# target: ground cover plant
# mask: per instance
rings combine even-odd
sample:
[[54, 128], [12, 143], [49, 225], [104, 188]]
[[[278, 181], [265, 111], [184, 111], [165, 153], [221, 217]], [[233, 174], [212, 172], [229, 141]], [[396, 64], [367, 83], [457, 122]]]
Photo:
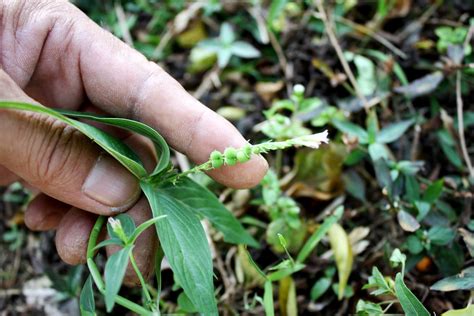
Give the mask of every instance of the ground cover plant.
[[[206, 164], [188, 167], [175, 157], [159, 134], [139, 122], [38, 108], [25, 104], [0, 103], [0, 107], [42, 111], [78, 128], [137, 176], [153, 210], [153, 218], [137, 227], [128, 216], [99, 217], [90, 239], [87, 267], [66, 268], [48, 246], [52, 234], [34, 234], [24, 230], [21, 205], [29, 198], [18, 183], [2, 190], [0, 208], [10, 221], [1, 224], [2, 251], [7, 254], [2, 259], [0, 308], [13, 313], [18, 305], [28, 312], [44, 312], [47, 303], [62, 311], [79, 310], [85, 315], [134, 312], [140, 314], [192, 313], [232, 315], [376, 315], [400, 313], [408, 315], [472, 315], [474, 311], [474, 220], [472, 214], [474, 136], [473, 79], [474, 5], [467, 1], [384, 0], [298, 1], [92, 1], [80, 0], [75, 3], [96, 21], [166, 69], [202, 101], [235, 124], [253, 146], [211, 153]], [[208, 179], [202, 171], [247, 161], [252, 154], [265, 153], [271, 168], [259, 186], [250, 190], [229, 190]], [[155, 265], [165, 267], [150, 281], [139, 274], [140, 286], [132, 289], [120, 285], [127, 264], [135, 265], [132, 249], [139, 233], [154, 224], [161, 243]], [[153, 139], [159, 160], [152, 174], [146, 173], [134, 152], [87, 124], [78, 122], [79, 117], [129, 129]], [[50, 283], [35, 286], [55, 293], [33, 304], [29, 282], [46, 275]], [[104, 246], [114, 244], [121, 249], [108, 259], [100, 254]], [[110, 239], [99, 243], [99, 231], [107, 229]], [[327, 129], [329, 144], [313, 149], [324, 137]], [[171, 270], [161, 263], [165, 256]]]

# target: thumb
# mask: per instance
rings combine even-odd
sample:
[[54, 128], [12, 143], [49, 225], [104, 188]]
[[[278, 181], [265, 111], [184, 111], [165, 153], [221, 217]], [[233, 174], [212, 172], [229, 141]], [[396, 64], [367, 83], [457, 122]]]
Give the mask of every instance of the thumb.
[[[138, 180], [123, 167], [111, 157], [101, 152], [100, 148], [75, 129], [49, 116], [28, 112], [9, 110], [0, 110], [0, 164], [19, 176], [48, 195], [63, 202], [93, 213], [108, 215], [126, 210], [134, 204], [140, 195]], [[0, 100], [5, 100], [38, 103], [26, 95], [6, 73], [0, 69]]]

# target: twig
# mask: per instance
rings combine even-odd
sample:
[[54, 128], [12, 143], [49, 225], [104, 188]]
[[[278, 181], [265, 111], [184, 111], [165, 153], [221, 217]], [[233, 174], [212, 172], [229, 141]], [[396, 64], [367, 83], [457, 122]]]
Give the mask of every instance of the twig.
[[[357, 31], [371, 37], [390, 50], [396, 55], [403, 59], [407, 59], [407, 55], [393, 44], [376, 31], [371, 29], [364, 25], [356, 23], [350, 20], [340, 16], [336, 16], [335, 19], [340, 22], [345, 24], [351, 27]], [[317, 18], [322, 20], [320, 13], [313, 13], [313, 16]]]
[[365, 109], [368, 110], [367, 101], [365, 97], [361, 92], [360, 88], [350, 67], [345, 58], [342, 50], [338, 42], [335, 34], [333, 30], [332, 25], [327, 16], [322, 3], [322, 0], [317, 0], [316, 3], [319, 12], [321, 16], [321, 20], [323, 21], [328, 37], [332, 45], [335, 50], [339, 60], [355, 91], [358, 98], [362, 100]]
[[122, 6], [120, 4], [116, 4], [115, 7], [115, 12], [119, 23], [119, 27], [122, 33], [123, 40], [131, 47], [133, 47], [134, 46], [132, 37], [130, 33], [129, 29], [127, 25], [127, 19], [124, 11]]
[[457, 105], [458, 127], [458, 131], [462, 153], [469, 172], [470, 177], [474, 179], [474, 171], [469, 155], [466, 144], [464, 131], [463, 108], [463, 102], [461, 94], [461, 71], [458, 70], [456, 73], [456, 101]]
[[288, 95], [291, 95], [292, 88], [290, 84], [289, 83], [289, 79], [290, 81], [292, 75], [286, 58], [285, 56], [282, 48], [274, 33], [267, 27], [267, 32], [269, 36], [270, 42], [277, 55], [279, 62], [281, 68], [285, 76], [286, 82], [287, 91]]

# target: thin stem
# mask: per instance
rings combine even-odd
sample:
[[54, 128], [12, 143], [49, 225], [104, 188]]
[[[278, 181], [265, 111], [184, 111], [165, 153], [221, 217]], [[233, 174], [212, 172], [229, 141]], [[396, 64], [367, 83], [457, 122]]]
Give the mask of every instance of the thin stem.
[[[105, 295], [105, 285], [100, 274], [99, 270], [96, 265], [93, 259], [95, 254], [94, 247], [96, 246], [98, 237], [100, 233], [105, 220], [105, 216], [99, 216], [91, 232], [88, 243], [87, 252], [87, 264], [92, 277], [97, 288], [102, 295]], [[153, 313], [139, 305], [129, 300], [118, 295], [116, 295], [114, 299], [116, 303], [140, 315], [150, 316], [154, 315]]]
[[337, 38], [333, 30], [332, 25], [324, 9], [323, 5], [322, 0], [317, 0], [316, 4], [327, 33], [329, 40], [337, 54], [339, 60], [355, 91], [357, 96], [363, 103], [366, 110], [368, 109], [367, 103], [367, 99], [365, 97], [362, 93], [353, 73], [350, 67], [345, 58], [342, 50], [337, 40]]
[[469, 172], [470, 177], [474, 179], [474, 171], [469, 155], [467, 148], [464, 132], [463, 109], [463, 102], [461, 94], [461, 71], [458, 70], [456, 74], [456, 95], [457, 107], [458, 127], [458, 131], [462, 153]]
[[[148, 290], [147, 284], [137, 264], [133, 254], [133, 251], [130, 251], [130, 253], [129, 258], [132, 266], [136, 274], [139, 279], [143, 292], [147, 300], [147, 303], [153, 305], [153, 301], [150, 294]], [[152, 310], [156, 310], [154, 306], [152, 306]]]

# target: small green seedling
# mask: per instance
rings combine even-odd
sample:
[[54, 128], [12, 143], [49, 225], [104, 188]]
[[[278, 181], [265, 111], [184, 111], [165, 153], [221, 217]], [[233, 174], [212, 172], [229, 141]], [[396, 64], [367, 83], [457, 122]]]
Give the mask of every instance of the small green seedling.
[[373, 267], [371, 276], [369, 277], [368, 282], [363, 288], [373, 290], [369, 293], [376, 296], [387, 295], [394, 297], [395, 299], [388, 300], [377, 303], [361, 300], [357, 303], [356, 310], [358, 315], [384, 315], [394, 303], [399, 303], [400, 304], [406, 315], [412, 315], [429, 316], [430, 314], [418, 299], [408, 288], [405, 284], [404, 281], [406, 257], [399, 249], [395, 249], [392, 253], [390, 260], [392, 267], [396, 267], [401, 266], [401, 272], [396, 273], [395, 281], [391, 278], [387, 276], [383, 276], [377, 267]]
[[[32, 104], [2, 101], [0, 108], [35, 112], [52, 117], [75, 128], [95, 142], [139, 179], [141, 188], [149, 202], [152, 212], [152, 218], [137, 227], [131, 218], [125, 215], [120, 215], [108, 220], [107, 228], [109, 239], [97, 244], [98, 239], [106, 220], [104, 216], [99, 216], [90, 235], [87, 252], [87, 263], [90, 273], [81, 293], [81, 310], [84, 315], [95, 315], [94, 285], [105, 298], [106, 309], [110, 312], [116, 303], [140, 315], [152, 315], [159, 314], [160, 287], [154, 291], [150, 291], [150, 286], [139, 270], [132, 250], [139, 235], [150, 226], [155, 226], [161, 247], [157, 253], [155, 262], [158, 285], [161, 284], [160, 268], [162, 259], [165, 255], [174, 274], [175, 281], [180, 285], [191, 304], [199, 313], [207, 315], [217, 315], [217, 305], [214, 293], [212, 258], [206, 235], [200, 220], [204, 217], [220, 231], [227, 242], [258, 247], [258, 243], [212, 193], [192, 180], [187, 175], [211, 170], [218, 167], [229, 166], [248, 161], [252, 156], [296, 146], [315, 148], [328, 141], [327, 132], [297, 137], [283, 141], [270, 141], [254, 145], [249, 144], [241, 148], [227, 148], [224, 152], [214, 151], [206, 162], [182, 173], [175, 170], [170, 161], [170, 149], [160, 134], [145, 124], [127, 119], [102, 117], [97, 115], [55, 110]], [[152, 173], [147, 172], [138, 156], [125, 144], [101, 130], [78, 120], [78, 118], [103, 123], [143, 135], [153, 141], [159, 159]], [[118, 295], [125, 274], [126, 268], [129, 262], [139, 278], [144, 299], [141, 305]], [[120, 249], [108, 258], [105, 266], [103, 279], [94, 260], [98, 249], [108, 245], [116, 245]]]
[[260, 57], [260, 52], [250, 44], [246, 42], [236, 40], [236, 36], [231, 25], [227, 23], [223, 23], [221, 27], [219, 37], [200, 41], [195, 49], [199, 49], [217, 55], [218, 66], [222, 69], [228, 65], [232, 56], [243, 58], [256, 58]]

